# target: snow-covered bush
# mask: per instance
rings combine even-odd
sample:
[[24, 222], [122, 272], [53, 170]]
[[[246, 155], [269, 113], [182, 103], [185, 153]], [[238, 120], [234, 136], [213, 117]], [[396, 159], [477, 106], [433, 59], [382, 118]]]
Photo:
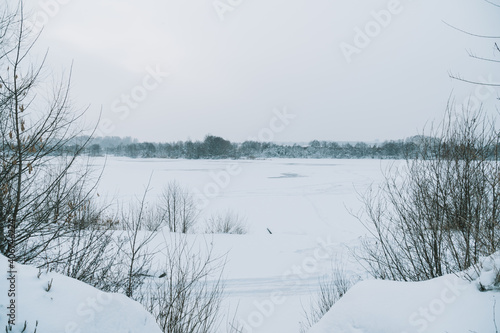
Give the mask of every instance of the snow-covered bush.
[[497, 252], [492, 255], [487, 257], [482, 258], [480, 262], [476, 265], [472, 267], [467, 270], [462, 274], [464, 278], [473, 282], [476, 286], [479, 291], [500, 291], [500, 252]]

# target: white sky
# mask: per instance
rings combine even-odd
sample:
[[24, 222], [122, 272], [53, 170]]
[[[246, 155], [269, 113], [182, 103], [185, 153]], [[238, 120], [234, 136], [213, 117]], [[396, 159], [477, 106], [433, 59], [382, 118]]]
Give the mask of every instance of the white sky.
[[[91, 105], [86, 118], [89, 123], [96, 121], [101, 110], [104, 123], [100, 134], [136, 137], [140, 140], [161, 141], [202, 139], [208, 132], [237, 142], [256, 136], [269, 126], [275, 108], [284, 109], [296, 116], [284, 130], [274, 134], [274, 140], [302, 142], [311, 140], [368, 141], [404, 138], [416, 134], [431, 120], [441, 118], [451, 93], [460, 101], [477, 87], [450, 80], [449, 71], [474, 79], [491, 76], [494, 81], [500, 81], [500, 66], [476, 61], [467, 56], [469, 48], [481, 56], [494, 57], [493, 40], [472, 38], [445, 26], [443, 20], [468, 31], [500, 36], [499, 9], [479, 0], [224, 0], [221, 3], [235, 3], [234, 10], [226, 12], [222, 21], [210, 0], [41, 0], [34, 3], [30, 13], [45, 25], [36, 50], [49, 49], [48, 67], [55, 75], [68, 70], [73, 60], [72, 96], [78, 106]], [[386, 9], [395, 1], [399, 3], [400, 13], [392, 15], [391, 21], [348, 64], [340, 48], [342, 42], [354, 45], [355, 27], [363, 29], [376, 21], [370, 12]], [[123, 94], [140, 93], [144, 79], [150, 88], [143, 100], [133, 100], [134, 108], [120, 102]], [[157, 86], [148, 76], [148, 69], [158, 68], [170, 74]], [[485, 102], [495, 105], [496, 92]]]

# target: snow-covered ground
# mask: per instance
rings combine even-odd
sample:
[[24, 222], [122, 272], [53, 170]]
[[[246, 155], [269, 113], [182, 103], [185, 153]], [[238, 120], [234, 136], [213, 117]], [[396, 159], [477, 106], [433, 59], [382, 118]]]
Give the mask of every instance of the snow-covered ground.
[[15, 264], [13, 271], [6, 257], [0, 254], [0, 289], [3, 293], [0, 297], [0, 329], [4, 331], [9, 323], [14, 324], [12, 332], [17, 333], [49, 332], [54, 333], [76, 333], [80, 332], [91, 333], [146, 333], [161, 333], [153, 317], [138, 303], [121, 294], [105, 293], [83, 283], [59, 274], [51, 273], [41, 273], [34, 267]]
[[[467, 333], [499, 332], [500, 307], [497, 303], [499, 295], [498, 286], [499, 281], [495, 281], [500, 269], [500, 253], [496, 253], [483, 261], [479, 274], [470, 268], [467, 274], [448, 275], [428, 281], [414, 283], [386, 281], [364, 281], [356, 284], [308, 333], [330, 333], [334, 332], [353, 333], [369, 332], [374, 333], [418, 333], [423, 332], [436, 333], [440, 332]], [[485, 288], [488, 292], [480, 291]]]
[[267, 227], [275, 234], [304, 235], [329, 235], [340, 241], [356, 237], [365, 232], [349, 213], [346, 207], [356, 210], [360, 205], [357, 199], [356, 190], [363, 191], [369, 184], [382, 180], [382, 171], [392, 162], [376, 160], [282, 159], [243, 161], [227, 160], [189, 160], [135, 159], [110, 157], [105, 160], [101, 157], [94, 160], [96, 166], [106, 165], [98, 191], [101, 198], [113, 203], [118, 202], [127, 203], [141, 198], [151, 176], [151, 184], [148, 198], [151, 202], [158, 197], [164, 187], [171, 181], [175, 180], [196, 195], [199, 208], [203, 208], [200, 221], [214, 212], [222, 212], [230, 209], [248, 219], [249, 234], [268, 234]]
[[[359, 240], [366, 232], [349, 210], [357, 211], [361, 206], [356, 194], [382, 180], [382, 171], [394, 162], [374, 160], [303, 160], [203, 161], [112, 158], [95, 158], [95, 167], [106, 165], [98, 190], [101, 199], [111, 204], [111, 209], [120, 205], [128, 206], [142, 197], [144, 190], [151, 177], [148, 201], [155, 201], [164, 186], [173, 179], [198, 195], [197, 203], [201, 210], [198, 231], [203, 230], [202, 220], [213, 213], [230, 209], [246, 218], [249, 231], [243, 235], [210, 235], [199, 232], [184, 236], [174, 235], [162, 230], [150, 245], [160, 252], [157, 260], [161, 261], [161, 249], [177, 244], [171, 239], [183, 236], [195, 248], [213, 247], [214, 256], [227, 256], [223, 279], [225, 291], [221, 321], [234, 316], [245, 332], [298, 333], [303, 313], [319, 289], [319, 280], [331, 273], [336, 261], [342, 261], [347, 273], [364, 275], [362, 268], [348, 256], [349, 249], [359, 246]], [[452, 275], [425, 282], [409, 283], [370, 280], [361, 282], [351, 289], [310, 332], [315, 333], [345, 332], [350, 333], [477, 332], [496, 332], [494, 316], [500, 317], [500, 306], [496, 306], [497, 288], [495, 278], [500, 267], [500, 254], [485, 261], [480, 275], [469, 274], [475, 280], [471, 283]], [[134, 302], [121, 295], [104, 294], [81, 283], [56, 274], [39, 274], [34, 268], [18, 266], [18, 320], [27, 321], [30, 333], [38, 319], [38, 332], [158, 332], [151, 317]], [[1, 276], [0, 288], [8, 290], [8, 278], [5, 273]], [[0, 256], [0, 264], [7, 272], [7, 260]], [[479, 281], [486, 289], [495, 289], [484, 293], [478, 290]], [[7, 303], [1, 302], [0, 311], [7, 313]], [[6, 323], [6, 317], [0, 316], [0, 328]], [[226, 326], [222, 324], [220, 332], [226, 332]], [[158, 277], [162, 273], [159, 268], [154, 274]], [[53, 279], [52, 288], [46, 290]]]
[[[359, 244], [358, 238], [366, 232], [359, 222], [347, 210], [357, 211], [360, 206], [356, 191], [363, 192], [369, 185], [382, 179], [382, 171], [392, 162], [376, 160], [327, 160], [281, 159], [244, 161], [222, 160], [178, 160], [111, 158], [106, 159], [106, 166], [98, 190], [100, 197], [112, 203], [130, 203], [142, 198], [144, 190], [150, 179], [149, 201], [155, 201], [163, 187], [173, 180], [197, 194], [198, 207], [202, 210], [197, 228], [203, 231], [203, 220], [213, 212], [223, 212], [229, 209], [246, 218], [248, 233], [244, 235], [189, 235], [190, 242], [203, 244], [208, 241], [213, 244], [215, 253], [221, 255], [227, 253], [227, 262], [223, 279], [226, 286], [225, 312], [231, 317], [237, 309], [236, 319], [245, 327], [244, 332], [299, 332], [299, 324], [303, 319], [303, 307], [308, 308], [311, 298], [317, 294], [319, 279], [331, 273], [335, 261], [342, 260], [346, 262], [348, 272], [360, 273], [358, 265], [347, 260], [347, 246], [353, 247]], [[98, 165], [103, 165], [104, 159], [100, 158], [93, 161]], [[164, 237], [159, 237], [157, 242], [161, 242]]]

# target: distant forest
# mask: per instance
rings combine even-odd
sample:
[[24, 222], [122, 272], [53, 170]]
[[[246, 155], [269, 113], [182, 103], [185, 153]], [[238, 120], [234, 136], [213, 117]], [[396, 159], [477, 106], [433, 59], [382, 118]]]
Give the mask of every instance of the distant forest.
[[[85, 153], [91, 156], [101, 156], [108, 155], [134, 158], [205, 159], [248, 159], [271, 158], [340, 158], [347, 159], [354, 158], [399, 159], [419, 151], [419, 142], [422, 137], [418, 136], [403, 140], [391, 141], [375, 144], [370, 144], [362, 142], [354, 143], [344, 143], [314, 140], [307, 144], [280, 144], [267, 142], [247, 141], [240, 143], [234, 143], [217, 136], [207, 135], [203, 141], [182, 141], [167, 143], [139, 142], [131, 137], [100, 137], [92, 138], [86, 148]], [[86, 142], [89, 137], [80, 137], [78, 142]], [[76, 147], [79, 143], [73, 142], [70, 146]]]

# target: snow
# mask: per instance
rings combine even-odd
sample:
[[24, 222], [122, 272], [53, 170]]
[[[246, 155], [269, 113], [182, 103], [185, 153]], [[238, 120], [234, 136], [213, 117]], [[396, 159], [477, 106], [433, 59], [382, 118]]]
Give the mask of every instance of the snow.
[[500, 273], [500, 255], [496, 254], [484, 259], [482, 263], [480, 272], [478, 274], [473, 270], [468, 274], [471, 276], [476, 278], [475, 282], [478, 288], [482, 290], [498, 290], [500, 287], [500, 279], [499, 281]]
[[455, 275], [449, 275], [423, 282], [401, 282], [374, 280], [361, 282], [351, 288], [343, 298], [335, 304], [332, 308], [308, 333], [328, 333], [332, 332], [355, 333], [369, 332], [374, 333], [452, 332], [456, 333], [485, 332], [498, 332], [495, 318], [499, 318], [500, 310], [496, 303], [500, 294], [496, 291], [483, 292], [478, 288], [480, 282], [491, 289], [498, 270], [491, 265], [500, 263], [500, 253], [483, 260], [483, 266], [476, 280], [471, 282], [466, 278], [474, 275], [471, 271]]
[[[247, 219], [250, 234], [268, 234], [267, 227], [275, 234], [316, 235], [324, 235], [325, 231], [340, 242], [364, 234], [364, 229], [349, 213], [346, 207], [356, 211], [360, 206], [355, 189], [362, 192], [369, 185], [382, 179], [381, 170], [394, 161], [366, 160], [301, 159], [238, 160], [198, 160], [134, 159], [108, 156], [107, 160], [97, 157], [94, 162], [97, 168], [106, 165], [98, 190], [101, 197], [109, 202], [119, 202], [130, 203], [142, 197], [145, 188], [151, 176], [151, 186], [147, 198], [152, 201], [159, 196], [164, 186], [174, 180], [197, 195], [199, 206], [203, 209], [198, 220], [202, 221], [212, 213], [225, 211], [230, 209]], [[232, 170], [236, 170], [232, 176], [228, 173]], [[298, 177], [289, 177], [290, 173]]]
[[[226, 258], [224, 273], [222, 277], [225, 291], [222, 314], [233, 317], [235, 313], [239, 323], [248, 327], [242, 332], [297, 332], [303, 315], [302, 306], [306, 306], [310, 299], [317, 292], [319, 279], [330, 273], [332, 269], [332, 263], [340, 254], [345, 253], [346, 247], [328, 236], [276, 234], [216, 235], [200, 235], [192, 234], [185, 236], [188, 243], [195, 253], [200, 249], [213, 245], [213, 256]], [[176, 242], [171, 239], [180, 236], [165, 232], [154, 239], [150, 246], [164, 253], [164, 248], [170, 245], [175, 246]], [[152, 275], [159, 276], [163, 271], [157, 270]], [[225, 327], [221, 327], [220, 333], [225, 332]], [[158, 258], [161, 263], [162, 258], [160, 254]]]
[[[245, 218], [249, 231], [246, 235], [211, 235], [195, 234], [187, 236], [188, 242], [198, 248], [203, 248], [206, 243], [214, 245], [214, 256], [227, 256], [223, 279], [226, 290], [223, 313], [231, 317], [236, 313], [236, 319], [245, 326], [244, 332], [298, 332], [306, 308], [319, 289], [319, 280], [332, 272], [333, 261], [345, 260], [347, 273], [355, 275], [364, 274], [358, 264], [347, 260], [348, 249], [359, 245], [359, 237], [365, 234], [365, 229], [347, 210], [357, 211], [360, 206], [355, 189], [362, 192], [372, 183], [382, 180], [381, 170], [394, 161], [367, 160], [297, 159], [241, 160], [190, 160], [134, 159], [115, 157], [108, 157], [99, 188], [100, 197], [112, 202], [132, 203], [142, 196], [145, 187], [151, 177], [151, 187], [148, 193], [148, 200], [154, 201], [168, 182], [175, 180], [192, 192], [203, 191], [208, 186], [216, 184], [217, 195], [205, 198], [209, 203], [201, 206], [198, 229], [203, 230], [203, 220], [212, 213], [223, 212], [229, 209]], [[169, 235], [159, 235], [150, 246], [160, 250], [168, 240]], [[104, 159], [95, 159], [96, 166], [103, 165]], [[231, 170], [237, 170], [233, 175], [227, 176]], [[267, 232], [268, 227], [273, 234]]]
[[[366, 279], [353, 287], [310, 332], [376, 333], [451, 332], [494, 332], [493, 310], [500, 311], [495, 305], [498, 288], [496, 278], [500, 265], [500, 255], [485, 258], [479, 272], [468, 271], [473, 283], [452, 275], [425, 282], [413, 283], [367, 280], [366, 271], [347, 254], [360, 245], [360, 237], [367, 233], [348, 209], [356, 212], [360, 207], [357, 193], [382, 180], [382, 172], [392, 161], [366, 160], [292, 160], [280, 159], [245, 161], [219, 160], [180, 160], [110, 158], [94, 160], [96, 168], [106, 164], [98, 190], [101, 199], [113, 204], [112, 209], [132, 204], [142, 197], [146, 185], [151, 177], [148, 202], [155, 201], [164, 186], [173, 179], [192, 191], [203, 191], [209, 183], [217, 193], [199, 201], [201, 210], [197, 234], [175, 235], [163, 230], [152, 240], [151, 247], [159, 252], [152, 274], [158, 277], [161, 273], [162, 252], [169, 246], [175, 246], [177, 237], [183, 237], [193, 249], [203, 251], [213, 246], [213, 257], [222, 257], [226, 262], [222, 276], [225, 292], [222, 307], [220, 332], [226, 332], [225, 322], [234, 316], [245, 333], [298, 332], [304, 313], [319, 289], [319, 280], [331, 274], [335, 262], [342, 261], [346, 272]], [[38, 270], [27, 266], [18, 266], [18, 323], [28, 322], [28, 333], [39, 320], [37, 332], [159, 332], [152, 317], [138, 304], [119, 294], [104, 294], [91, 287], [54, 273], [38, 275]], [[204, 218], [228, 208], [246, 218], [249, 232], [243, 235], [202, 234]], [[7, 290], [6, 259], [1, 257], [2, 273], [0, 287]], [[2, 295], [0, 312], [6, 313], [6, 295]], [[54, 282], [49, 292], [45, 290], [51, 278]], [[5, 317], [0, 316], [0, 325], [6, 325]], [[217, 273], [207, 282], [216, 283]], [[97, 301], [97, 310], [92, 307], [92, 299]]]
[[[39, 273], [35, 267], [15, 264], [16, 278], [16, 319], [13, 332], [21, 332], [25, 322], [27, 323], [27, 332], [33, 332], [38, 321], [37, 332], [92, 333], [144, 333], [161, 333], [153, 317], [138, 303], [120, 294], [105, 293], [83, 283], [56, 273]], [[11, 284], [8, 280], [9, 262], [6, 257], [0, 255], [0, 290], [5, 291], [1, 296], [0, 307], [0, 327], [2, 331], [8, 324], [6, 315], [9, 311], [6, 305], [10, 303], [7, 293]]]

